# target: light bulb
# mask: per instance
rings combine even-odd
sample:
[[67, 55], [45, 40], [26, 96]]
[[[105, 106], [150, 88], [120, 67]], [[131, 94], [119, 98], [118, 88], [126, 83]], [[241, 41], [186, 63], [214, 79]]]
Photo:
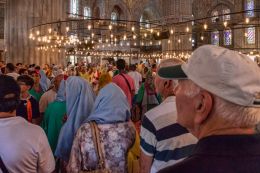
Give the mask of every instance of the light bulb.
[[207, 24], [203, 24], [205, 25], [203, 26], [206, 31], [208, 27], [208, 25]]
[[246, 18], [245, 22], [248, 24], [250, 21], [250, 19], [248, 18]]
[[33, 38], [33, 34], [31, 32], [29, 38], [32, 39]]
[[228, 24], [226, 20], [223, 24], [226, 28], [227, 27], [227, 23]]

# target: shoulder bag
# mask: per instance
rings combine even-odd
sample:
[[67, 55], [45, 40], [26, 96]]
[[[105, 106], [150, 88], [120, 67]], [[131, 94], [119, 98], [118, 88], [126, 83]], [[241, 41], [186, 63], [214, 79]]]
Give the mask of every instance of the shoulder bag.
[[[80, 173], [110, 173], [110, 171], [109, 170], [105, 168], [105, 164], [104, 151], [102, 149], [99, 136], [99, 131], [96, 122], [92, 121], [90, 124], [92, 135], [93, 141], [97, 156], [98, 160], [98, 164], [95, 170], [84, 170], [80, 171]], [[82, 168], [83, 169], [83, 165]]]

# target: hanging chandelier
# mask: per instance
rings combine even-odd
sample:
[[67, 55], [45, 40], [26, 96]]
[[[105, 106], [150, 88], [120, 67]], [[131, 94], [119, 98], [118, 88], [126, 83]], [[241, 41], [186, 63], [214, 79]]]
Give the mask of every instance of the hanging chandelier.
[[[179, 57], [186, 60], [190, 55], [193, 49], [183, 49], [181, 45], [188, 44], [194, 45], [199, 41], [203, 44], [210, 44], [211, 34], [215, 32], [217, 27], [218, 33], [220, 32], [224, 34], [227, 33], [227, 40], [233, 40], [232, 33], [235, 31], [243, 31], [246, 38], [250, 35], [246, 32], [248, 28], [252, 27], [259, 28], [260, 26], [258, 17], [249, 18], [244, 15], [250, 12], [254, 12], [256, 15], [260, 13], [260, 9], [255, 9], [222, 14], [215, 16], [209, 16], [198, 19], [193, 19], [185, 21], [168, 23], [163, 20], [159, 21], [154, 21], [144, 22], [124, 20], [119, 20], [92, 18], [80, 15], [76, 18], [60, 21], [51, 22], [38, 25], [31, 28], [29, 37], [34, 43], [38, 50], [46, 51], [65, 50], [67, 55], [77, 55], [106, 56], [127, 56], [150, 57], [156, 56], [169, 58], [174, 57]], [[175, 45], [176, 49], [174, 50], [162, 50], [163, 39], [165, 40], [164, 45]], [[219, 21], [212, 22], [214, 18], [225, 19], [223, 22]], [[213, 38], [218, 41], [220, 35], [216, 33]], [[256, 44], [252, 50], [259, 50], [258, 44]], [[238, 16], [244, 16], [243, 18], [238, 18]], [[195, 38], [196, 35], [200, 37]]]
[[[63, 21], [58, 21], [37, 25], [30, 29], [30, 33], [29, 38], [35, 42], [35, 44], [39, 50], [60, 49], [64, 49], [68, 52], [79, 51], [88, 51], [92, 50], [99, 51], [114, 50], [112, 51], [121, 50], [132, 48], [139, 48], [143, 47], [148, 46], [158, 47], [158, 51], [161, 46], [161, 41], [157, 37], [163, 32], [160, 24], [154, 23], [141, 22], [124, 20], [118, 20], [90, 18], [83, 18], [85, 17], [80, 15], [81, 19], [71, 19]], [[149, 25], [149, 28], [145, 27]]]

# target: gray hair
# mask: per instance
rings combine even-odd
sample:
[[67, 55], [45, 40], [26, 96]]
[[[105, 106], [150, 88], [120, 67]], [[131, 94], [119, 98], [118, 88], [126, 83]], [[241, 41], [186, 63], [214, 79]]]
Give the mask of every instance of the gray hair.
[[234, 127], [246, 128], [247, 127], [253, 127], [260, 122], [260, 108], [250, 107], [243, 106], [232, 103], [217, 96], [214, 96], [214, 100], [215, 104], [214, 109], [213, 111], [218, 115], [230, 122], [234, 125]]
[[[244, 128], [249, 127], [253, 127], [257, 124], [260, 123], [260, 108], [250, 107], [243, 106], [232, 103], [217, 96], [213, 94], [214, 101], [214, 105], [212, 113], [224, 119], [234, 125], [234, 127]], [[197, 85], [193, 82], [189, 80], [190, 81], [188, 86], [186, 88], [185, 86], [186, 96], [187, 96], [191, 98], [197, 95], [203, 89]]]

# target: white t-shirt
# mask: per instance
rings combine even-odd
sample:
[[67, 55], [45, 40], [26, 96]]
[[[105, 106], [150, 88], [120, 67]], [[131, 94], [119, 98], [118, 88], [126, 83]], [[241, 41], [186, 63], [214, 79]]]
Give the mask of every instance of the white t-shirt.
[[8, 118], [0, 118], [0, 154], [3, 161], [5, 165], [10, 173], [35, 173], [37, 172], [42, 173], [51, 173], [55, 168], [55, 161], [46, 136], [44, 132], [40, 127], [27, 122], [24, 118], [20, 117], [12, 117]]
[[45, 111], [49, 103], [53, 102], [56, 98], [57, 94], [52, 88], [51, 90], [50, 90], [46, 92], [42, 95], [40, 100], [39, 103], [39, 107], [40, 113], [46, 112]]
[[142, 82], [142, 76], [139, 72], [135, 71], [131, 71], [127, 74], [133, 78], [135, 85], [135, 94], [138, 94], [138, 91], [140, 87], [140, 83]]
[[17, 79], [20, 75], [18, 73], [12, 72], [13, 73], [8, 73], [5, 75], [13, 77], [16, 81]]

